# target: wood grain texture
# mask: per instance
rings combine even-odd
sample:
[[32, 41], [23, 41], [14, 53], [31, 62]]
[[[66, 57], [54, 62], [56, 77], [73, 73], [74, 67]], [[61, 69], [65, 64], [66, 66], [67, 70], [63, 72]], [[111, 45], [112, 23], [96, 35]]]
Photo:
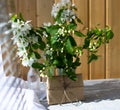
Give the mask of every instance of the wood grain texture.
[[[100, 24], [100, 27], [104, 27], [105, 25], [105, 0], [90, 0], [89, 3], [89, 28], [94, 28], [94, 27], [98, 25], [96, 24]], [[106, 61], [105, 55], [106, 49], [105, 51], [105, 46], [102, 46], [99, 51], [98, 54], [101, 56], [98, 61], [94, 62], [93, 61], [90, 65], [90, 79], [92, 79], [105, 78], [105, 59]]]
[[119, 78], [120, 76], [120, 69], [119, 65], [120, 61], [120, 15], [119, 13], [120, 7], [119, 3], [120, 5], [120, 0], [107, 0], [108, 7], [107, 10], [108, 8], [107, 14], [108, 18], [107, 19], [107, 24], [111, 26], [114, 32], [114, 36], [115, 35], [112, 41], [110, 41], [110, 43], [107, 47], [107, 61], [106, 61], [107, 63], [106, 68], [107, 66], [107, 71], [106, 69], [108, 76], [108, 78]]
[[37, 25], [36, 16], [36, 10], [37, 12], [36, 7], [36, 0], [27, 0], [21, 1], [23, 0], [17, 0], [17, 11], [18, 15], [20, 13], [22, 13], [25, 19], [27, 20], [31, 20], [33, 22], [31, 22], [35, 27]]
[[17, 11], [16, 8], [17, 3], [16, 5], [17, 1], [15, 0], [7, 0], [7, 9], [9, 13], [14, 13]]
[[[76, 13], [77, 13], [78, 16], [82, 21], [84, 25], [82, 25], [78, 24], [78, 30], [82, 31], [83, 33], [87, 33], [85, 32], [88, 30], [84, 29], [88, 27], [88, 14], [89, 16], [88, 11], [88, 0], [73, 0], [72, 2], [76, 5], [77, 9], [78, 9]], [[80, 67], [77, 68], [76, 72], [78, 73], [82, 73], [83, 77], [83, 79], [89, 79], [89, 70], [87, 62], [88, 58], [88, 52], [86, 51], [84, 51], [83, 56], [81, 58], [81, 63]], [[78, 45], [82, 45], [83, 44], [83, 40], [81, 38], [77, 37], [75, 37], [76, 40]]]
[[51, 12], [52, 6], [54, 2], [54, 0], [37, 0], [37, 20], [36, 18], [37, 22], [37, 26], [42, 26], [44, 22], [45, 23], [52, 22]]

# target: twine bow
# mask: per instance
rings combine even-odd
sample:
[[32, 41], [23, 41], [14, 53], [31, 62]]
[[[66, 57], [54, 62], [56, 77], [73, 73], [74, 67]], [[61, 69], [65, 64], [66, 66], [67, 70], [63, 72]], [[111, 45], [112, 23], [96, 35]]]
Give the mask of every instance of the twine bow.
[[[71, 93], [73, 92], [68, 91], [67, 93], [67, 88], [69, 88], [70, 83], [66, 83], [65, 79], [64, 75], [62, 78], [63, 84], [63, 89], [64, 87], [62, 99], [60, 104], [62, 104], [65, 98], [71, 103], [73, 103], [73, 102], [70, 98], [69, 96], [71, 95], [75, 97], [74, 98], [76, 99], [76, 102], [79, 101], [77, 97], [73, 94]], [[65, 96], [65, 97], [64, 98], [64, 96]]]

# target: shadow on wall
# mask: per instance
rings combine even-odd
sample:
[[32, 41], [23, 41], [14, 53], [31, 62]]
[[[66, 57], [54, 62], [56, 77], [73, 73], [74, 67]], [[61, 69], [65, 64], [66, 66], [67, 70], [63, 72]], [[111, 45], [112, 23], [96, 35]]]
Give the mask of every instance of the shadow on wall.
[[1, 41], [2, 43], [1, 38], [3, 36], [1, 36], [3, 33], [2, 27], [4, 24], [4, 23], [8, 21], [8, 15], [6, 5], [7, 0], [0, 0], [0, 75], [2, 75], [3, 71], [2, 57], [1, 46]]
[[3, 75], [3, 66], [2, 59], [1, 46], [0, 47], [0, 75]]

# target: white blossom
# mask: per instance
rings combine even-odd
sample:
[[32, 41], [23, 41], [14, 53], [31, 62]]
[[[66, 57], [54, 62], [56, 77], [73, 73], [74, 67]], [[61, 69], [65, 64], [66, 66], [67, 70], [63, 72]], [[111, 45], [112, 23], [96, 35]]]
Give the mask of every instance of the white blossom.
[[54, 4], [52, 8], [51, 15], [55, 18], [56, 18], [59, 11], [62, 7], [61, 3], [56, 3], [58, 4]]
[[43, 37], [48, 37], [47, 33], [44, 31], [43, 33]]
[[64, 27], [60, 28], [58, 31], [58, 35], [66, 36], [65, 35], [66, 31], [67, 32]]
[[20, 48], [19, 46], [17, 54], [19, 57], [26, 57], [28, 55], [26, 49], [23, 47]]
[[19, 33], [19, 34], [24, 35], [26, 35], [29, 31], [30, 29], [31, 31], [31, 25], [28, 23], [31, 21], [25, 21], [27, 22], [21, 21], [18, 19], [17, 18], [17, 22], [11, 21], [12, 26], [11, 24], [13, 31], [14, 36], [15, 35]]
[[71, 21], [76, 18], [76, 15], [73, 10], [69, 9], [65, 10], [64, 10], [61, 16], [61, 20], [64, 24], [65, 21]]
[[36, 59], [35, 55], [31, 56], [33, 57], [28, 58], [27, 56], [23, 56], [22, 61], [23, 66], [32, 66], [32, 64], [36, 61], [38, 60]]
[[70, 0], [61, 0], [62, 7], [63, 6], [71, 6], [72, 4]]
[[76, 18], [76, 14], [75, 13], [71, 8], [71, 7], [75, 7], [74, 4], [72, 4], [70, 0], [62, 0], [62, 1], [53, 5], [51, 14], [52, 14], [53, 17], [56, 18], [60, 10], [63, 9], [63, 11], [61, 15], [61, 20], [63, 23], [67, 21], [71, 21], [70, 22], [74, 19]]
[[56, 18], [58, 13], [60, 10], [60, 9], [64, 9], [63, 8], [72, 6], [72, 4], [70, 0], [62, 0], [61, 2], [54, 4], [52, 8], [51, 15], [55, 18]]
[[28, 53], [26, 47], [28, 47], [30, 43], [37, 43], [38, 41], [38, 37], [33, 34], [29, 35], [30, 31], [32, 28], [32, 26], [28, 23], [31, 21], [27, 21], [25, 22], [21, 20], [17, 19], [17, 21], [12, 21], [11, 19], [10, 23], [11, 22], [12, 31], [13, 33], [13, 37], [12, 39], [15, 45], [16, 44], [17, 44], [18, 50], [17, 54], [20, 58], [22, 60], [22, 64], [25, 66], [31, 66], [36, 60], [37, 62], [37, 59], [34, 54], [29, 58], [28, 57]]
[[34, 35], [28, 37], [28, 41], [29, 43], [33, 43], [33, 44], [38, 42], [38, 37]]
[[51, 23], [49, 22], [47, 23], [43, 23], [43, 24], [45, 27], [50, 26], [51, 26]]

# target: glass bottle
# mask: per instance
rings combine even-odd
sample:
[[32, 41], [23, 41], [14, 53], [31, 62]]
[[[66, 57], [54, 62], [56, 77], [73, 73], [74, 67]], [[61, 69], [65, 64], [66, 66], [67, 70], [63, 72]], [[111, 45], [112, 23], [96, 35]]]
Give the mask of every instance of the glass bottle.
[[37, 70], [35, 70], [35, 69], [31, 67], [28, 72], [27, 78], [28, 84], [28, 88], [32, 90], [34, 90], [34, 91], [39, 98], [40, 96], [40, 79], [38, 73], [37, 75]]

